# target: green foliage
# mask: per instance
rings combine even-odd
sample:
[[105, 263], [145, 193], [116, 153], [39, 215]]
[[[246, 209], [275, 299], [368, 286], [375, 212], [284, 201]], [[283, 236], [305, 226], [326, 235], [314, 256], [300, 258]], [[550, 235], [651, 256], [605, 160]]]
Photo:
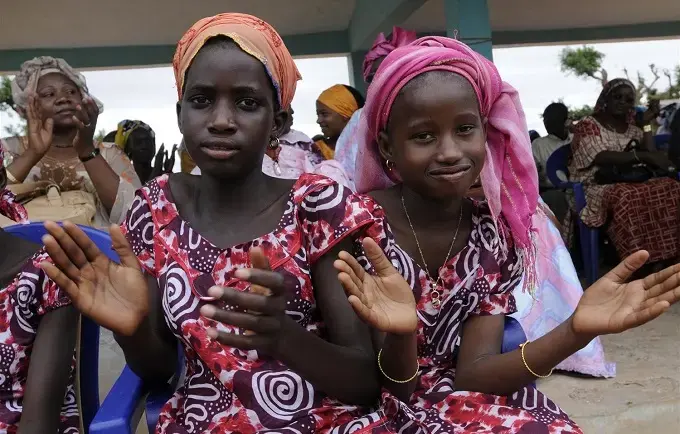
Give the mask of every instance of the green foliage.
[[577, 49], [571, 48], [567, 48], [563, 49], [560, 55], [560, 63], [562, 71], [567, 73], [571, 73], [581, 78], [591, 78], [596, 79], [604, 84], [607, 80], [607, 72], [602, 67], [602, 62], [605, 55], [592, 47], [585, 46]]
[[569, 118], [573, 121], [578, 121], [588, 116], [592, 115], [594, 108], [588, 105], [585, 105], [581, 107], [569, 107]]

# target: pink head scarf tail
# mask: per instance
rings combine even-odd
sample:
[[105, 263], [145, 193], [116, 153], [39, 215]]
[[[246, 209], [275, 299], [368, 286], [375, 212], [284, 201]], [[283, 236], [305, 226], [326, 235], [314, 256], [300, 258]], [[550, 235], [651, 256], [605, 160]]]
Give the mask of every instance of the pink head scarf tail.
[[409, 44], [416, 40], [417, 36], [415, 32], [402, 29], [402, 28], [395, 26], [393, 30], [389, 41], [383, 33], [380, 33], [374, 42], [371, 48], [364, 58], [363, 67], [363, 75], [365, 80], [367, 80], [369, 76], [375, 60], [386, 56], [395, 49]]
[[[382, 63], [369, 89], [359, 129], [359, 149], [356, 161], [356, 173], [355, 178], [357, 190], [363, 193], [388, 187], [400, 181], [395, 175], [389, 175], [377, 149], [377, 136], [386, 127], [392, 106], [400, 90], [415, 77], [428, 71], [439, 70], [449, 71], [460, 75], [470, 82], [478, 98], [481, 114], [488, 121], [486, 161], [481, 173], [482, 186], [491, 211], [502, 231], [508, 228], [515, 244], [527, 253], [525, 265], [532, 264], [535, 253], [532, 235], [532, 218], [538, 204], [538, 183], [537, 172], [532, 154], [525, 117], [517, 91], [509, 85], [503, 82], [495, 66], [488, 60], [461, 42], [443, 37], [425, 37], [390, 53]], [[532, 275], [528, 275], [528, 283], [532, 285]]]

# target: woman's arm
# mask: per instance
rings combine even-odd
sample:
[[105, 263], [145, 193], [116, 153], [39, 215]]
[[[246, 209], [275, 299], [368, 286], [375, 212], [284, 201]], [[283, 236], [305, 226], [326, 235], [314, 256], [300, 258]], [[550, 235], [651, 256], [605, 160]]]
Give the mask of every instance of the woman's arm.
[[[83, 163], [83, 165], [87, 172], [97, 192], [97, 196], [109, 214], [113, 208], [118, 192], [120, 181], [118, 174], [112, 169], [101, 154]], [[95, 149], [94, 144], [89, 151], [84, 153], [78, 152], [81, 159], [91, 154]]]
[[[490, 316], [472, 316], [464, 324], [461, 346], [457, 359], [455, 385], [456, 390], [472, 391], [503, 396], [513, 393], [536, 379], [527, 369], [523, 362], [520, 349], [504, 354], [499, 354], [503, 338], [505, 315], [492, 315]], [[537, 374], [546, 375], [557, 365], [568, 357], [586, 346], [593, 338], [580, 336], [574, 332], [571, 317], [549, 333], [525, 346], [524, 355], [528, 365]]]
[[645, 152], [637, 152], [638, 158], [637, 160], [632, 152], [604, 151], [603, 151], [598, 153], [593, 161], [593, 165], [617, 165], [634, 164], [640, 162], [639, 160], [644, 153]]
[[39, 154], [28, 148], [20, 155], [14, 156], [13, 161], [6, 169], [19, 182], [23, 182], [26, 178], [32, 169], [42, 158], [45, 154]]
[[276, 357], [316, 387], [332, 397], [348, 404], [367, 405], [374, 405], [378, 399], [380, 388], [376, 368], [376, 361], [369, 328], [357, 316], [348, 302], [342, 287], [339, 283], [333, 262], [341, 250], [352, 251], [352, 240], [345, 239], [318, 259], [312, 269], [312, 277], [316, 298], [327, 335], [327, 341], [316, 335], [307, 331], [292, 319], [287, 317]]
[[149, 291], [149, 313], [140, 325], [135, 333], [130, 336], [114, 335], [115, 339], [123, 350], [127, 363], [133, 371], [146, 382], [159, 383], [164, 383], [175, 374], [177, 363], [177, 341], [171, 333], [164, 321], [160, 292], [155, 278], [147, 274], [147, 279]]
[[60, 424], [60, 415], [67, 387], [69, 383], [78, 326], [79, 312], [72, 306], [65, 306], [46, 313], [40, 321], [31, 356], [23, 402], [23, 408], [18, 434], [32, 434], [53, 433], [57, 432]]
[[[382, 368], [381, 377], [381, 382], [387, 390], [403, 402], [408, 403], [418, 383], [419, 375], [414, 375], [419, 369], [418, 362], [417, 341], [417, 337], [415, 332], [407, 334], [401, 334], [387, 333], [381, 347], [380, 362]], [[404, 383], [400, 382], [410, 379], [410, 382]], [[398, 380], [399, 382], [395, 382], [390, 379]]]

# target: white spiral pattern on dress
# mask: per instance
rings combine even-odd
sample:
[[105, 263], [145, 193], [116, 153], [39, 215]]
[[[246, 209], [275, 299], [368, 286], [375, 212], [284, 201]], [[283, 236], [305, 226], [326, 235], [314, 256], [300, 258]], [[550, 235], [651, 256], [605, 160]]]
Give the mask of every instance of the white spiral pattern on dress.
[[307, 211], [313, 212], [317, 212], [334, 208], [342, 202], [344, 195], [344, 187], [338, 184], [335, 184], [324, 189], [316, 193], [310, 195], [302, 202], [301, 207]]
[[178, 264], [175, 263], [170, 266], [165, 275], [166, 280], [163, 299], [163, 307], [166, 313], [166, 318], [170, 323], [172, 328], [178, 329], [181, 317], [196, 310], [198, 306], [198, 300], [192, 293], [188, 277], [185, 272]]
[[292, 371], [282, 371], [278, 372], [268, 371], [254, 373], [251, 382], [254, 397], [259, 406], [270, 416], [276, 419], [287, 421], [292, 420], [293, 415], [299, 412], [308, 410], [312, 408], [314, 401], [314, 390], [311, 384]]
[[15, 312], [15, 316], [20, 328], [29, 333], [35, 333], [35, 330], [27, 320], [35, 314], [31, 310], [31, 305], [35, 300], [36, 292], [36, 288], [39, 277], [36, 273], [24, 272], [17, 284], [15, 291], [16, 304], [14, 308]]

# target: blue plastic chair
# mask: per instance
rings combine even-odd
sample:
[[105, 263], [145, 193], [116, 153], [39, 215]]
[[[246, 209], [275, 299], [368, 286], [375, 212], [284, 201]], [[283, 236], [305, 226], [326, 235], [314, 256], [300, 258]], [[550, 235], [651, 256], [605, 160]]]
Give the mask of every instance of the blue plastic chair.
[[672, 135], [670, 134], [658, 134], [654, 136], [654, 137], [656, 149], [660, 151], [664, 151], [668, 150], [669, 146], [669, 143]]
[[582, 183], [575, 183], [562, 180], [559, 175], [561, 173], [568, 179], [569, 175], [568, 166], [568, 162], [571, 151], [570, 145], [564, 145], [553, 152], [546, 162], [546, 174], [551, 182], [558, 188], [563, 189], [572, 189], [574, 194], [577, 215], [579, 215], [577, 219], [579, 230], [582, 258], [585, 270], [585, 275], [588, 285], [592, 285], [599, 277], [599, 232], [598, 228], [592, 228], [585, 225], [580, 218], [580, 211], [586, 206], [586, 198], [584, 188]]
[[[98, 374], [99, 360], [99, 326], [91, 320], [81, 316], [80, 357], [79, 361], [80, 371], [79, 383], [82, 412], [81, 416], [86, 432], [100, 407], [99, 394], [99, 378]], [[42, 245], [42, 237], [48, 233], [42, 223], [32, 223], [25, 225], [16, 225], [3, 228], [6, 232], [38, 244]], [[113, 251], [110, 236], [106, 233], [90, 227], [81, 227], [103, 253], [116, 262], [119, 260], [117, 254]]]
[[[139, 413], [143, 398], [148, 393], [146, 401], [146, 422], [150, 433], [154, 432], [162, 408], [170, 398], [175, 389], [176, 384], [170, 384], [152, 389], [145, 387], [141, 379], [133, 373], [127, 365], [105, 399], [90, 428], [90, 434], [133, 434], [140, 417]], [[519, 322], [512, 317], [506, 316], [505, 321], [502, 349], [503, 354], [519, 348], [520, 344], [526, 342], [526, 336]], [[181, 372], [184, 362], [181, 348], [177, 373]], [[176, 375], [175, 380], [180, 376]]]

